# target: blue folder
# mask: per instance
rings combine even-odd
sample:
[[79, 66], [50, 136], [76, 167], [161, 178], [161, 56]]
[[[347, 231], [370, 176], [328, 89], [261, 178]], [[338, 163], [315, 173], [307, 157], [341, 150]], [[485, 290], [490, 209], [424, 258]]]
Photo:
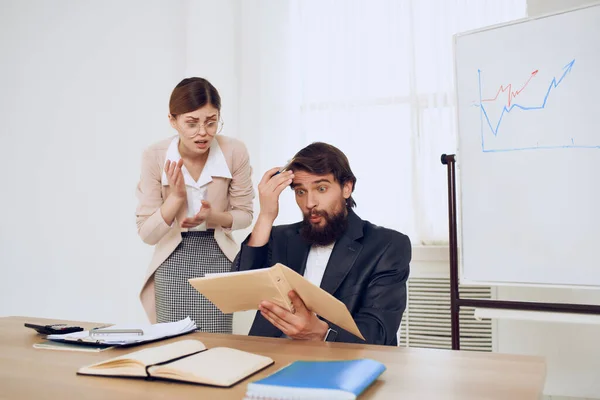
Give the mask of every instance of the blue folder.
[[369, 359], [359, 359], [357, 360], [331, 361], [295, 361], [266, 378], [248, 384], [246, 398], [251, 399], [267, 398], [272, 399], [343, 399], [354, 400], [387, 369], [382, 363]]

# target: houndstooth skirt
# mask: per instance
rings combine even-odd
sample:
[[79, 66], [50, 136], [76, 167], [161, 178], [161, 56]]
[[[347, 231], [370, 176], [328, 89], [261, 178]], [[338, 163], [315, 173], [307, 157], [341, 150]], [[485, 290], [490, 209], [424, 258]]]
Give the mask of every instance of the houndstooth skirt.
[[207, 273], [230, 272], [231, 263], [219, 247], [214, 237], [214, 231], [205, 231], [182, 232], [182, 241], [169, 257], [160, 266], [155, 273], [155, 294], [157, 314], [157, 322], [173, 322], [189, 317], [196, 322], [198, 329], [205, 332], [226, 333], [232, 333], [232, 314], [224, 314], [205, 297], [195, 290], [187, 280], [191, 278], [202, 277]]

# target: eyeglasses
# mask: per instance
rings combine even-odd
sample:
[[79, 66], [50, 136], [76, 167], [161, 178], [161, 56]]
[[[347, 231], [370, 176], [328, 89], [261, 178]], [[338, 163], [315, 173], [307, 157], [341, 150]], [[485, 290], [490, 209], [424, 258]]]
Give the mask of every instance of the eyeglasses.
[[197, 136], [200, 132], [203, 127], [205, 131], [208, 135], [213, 136], [221, 132], [224, 124], [223, 120], [213, 121], [215, 120], [202, 123], [192, 121], [186, 122], [180, 125], [181, 130], [184, 135], [190, 138]]

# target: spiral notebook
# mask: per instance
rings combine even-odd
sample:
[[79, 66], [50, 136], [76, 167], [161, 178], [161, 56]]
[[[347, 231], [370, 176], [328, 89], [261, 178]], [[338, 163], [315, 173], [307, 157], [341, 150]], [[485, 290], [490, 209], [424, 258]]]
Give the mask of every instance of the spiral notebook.
[[358, 359], [354, 360], [328, 361], [296, 361], [283, 368], [266, 378], [248, 384], [245, 399], [251, 400], [258, 399], [281, 400], [293, 399], [298, 400], [311, 399], [354, 400], [370, 386], [387, 369], [382, 363], [369, 359]]

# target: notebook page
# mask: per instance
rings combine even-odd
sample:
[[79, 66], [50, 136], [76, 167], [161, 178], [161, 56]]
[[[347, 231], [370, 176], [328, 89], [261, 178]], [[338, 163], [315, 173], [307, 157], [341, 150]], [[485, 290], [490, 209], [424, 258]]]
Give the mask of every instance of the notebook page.
[[205, 350], [206, 348], [202, 342], [197, 340], [183, 340], [168, 344], [145, 349], [130, 353], [101, 362], [92, 365], [86, 368], [97, 368], [101, 369], [115, 367], [134, 362], [142, 366], [147, 366], [156, 364], [181, 357], [186, 355]]
[[217, 347], [198, 354], [193, 355], [162, 366], [149, 367], [149, 371], [152, 376], [220, 386], [230, 386], [259, 370], [260, 370], [273, 363], [271, 358], [230, 348], [221, 347]]

